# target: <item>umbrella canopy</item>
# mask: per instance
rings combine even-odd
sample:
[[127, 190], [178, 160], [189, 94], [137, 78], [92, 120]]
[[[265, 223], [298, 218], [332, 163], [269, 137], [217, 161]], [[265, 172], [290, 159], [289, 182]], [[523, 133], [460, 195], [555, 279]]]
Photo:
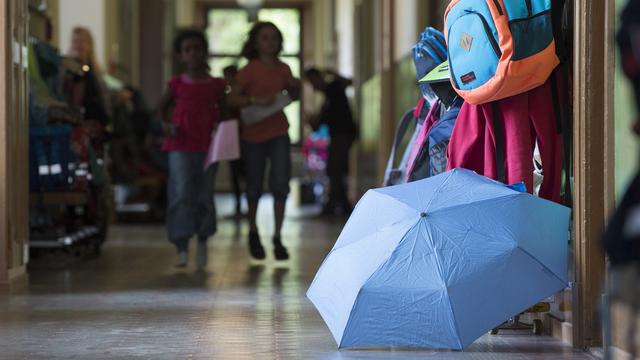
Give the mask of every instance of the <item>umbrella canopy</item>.
[[368, 191], [358, 204], [332, 250], [322, 264], [307, 294], [327, 324], [339, 347], [399, 346], [444, 349], [463, 349], [488, 331], [541, 300], [565, 288], [567, 283], [569, 208], [517, 191], [467, 170], [457, 169], [422, 181]]

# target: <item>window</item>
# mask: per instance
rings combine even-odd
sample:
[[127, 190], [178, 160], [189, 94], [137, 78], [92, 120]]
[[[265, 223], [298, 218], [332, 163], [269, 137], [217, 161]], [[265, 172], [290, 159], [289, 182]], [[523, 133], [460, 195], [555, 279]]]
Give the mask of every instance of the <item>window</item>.
[[[210, 65], [212, 74], [222, 78], [223, 70], [227, 65], [235, 65], [241, 68], [248, 62], [240, 54], [248, 33], [252, 25], [248, 20], [248, 16], [245, 10], [237, 8], [211, 8], [207, 14], [207, 27], [206, 34], [209, 40]], [[302, 69], [301, 52], [301, 14], [299, 9], [293, 8], [265, 8], [258, 11], [258, 21], [272, 21], [282, 32], [284, 40], [281, 60], [289, 65], [294, 76], [299, 78]], [[289, 134], [293, 144], [299, 143], [301, 135], [301, 111], [300, 102], [296, 102], [286, 108], [285, 112], [290, 124]]]

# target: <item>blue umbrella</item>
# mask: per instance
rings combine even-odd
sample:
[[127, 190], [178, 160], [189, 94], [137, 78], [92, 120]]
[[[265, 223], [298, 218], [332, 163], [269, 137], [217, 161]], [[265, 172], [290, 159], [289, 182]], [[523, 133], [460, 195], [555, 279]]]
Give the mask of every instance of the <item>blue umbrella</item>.
[[368, 191], [358, 204], [332, 250], [324, 261], [307, 293], [326, 323], [340, 348], [382, 346], [417, 347], [440, 349], [463, 349], [488, 331], [543, 299], [567, 287], [567, 243], [570, 209], [516, 190], [467, 170], [457, 169], [437, 176], [412, 183]]

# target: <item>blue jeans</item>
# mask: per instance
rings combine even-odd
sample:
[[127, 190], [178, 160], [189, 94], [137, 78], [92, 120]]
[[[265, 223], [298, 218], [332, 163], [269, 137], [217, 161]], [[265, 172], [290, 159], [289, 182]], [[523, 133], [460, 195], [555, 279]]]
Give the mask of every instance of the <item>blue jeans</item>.
[[247, 197], [249, 202], [258, 201], [263, 193], [263, 187], [267, 161], [270, 163], [269, 184], [269, 188], [273, 196], [276, 201], [285, 201], [289, 193], [289, 183], [291, 175], [291, 156], [290, 141], [289, 137], [285, 135], [261, 143], [243, 142], [243, 160], [245, 163], [245, 170], [247, 186]]
[[179, 251], [186, 251], [189, 239], [196, 234], [201, 242], [205, 240], [216, 232], [217, 228], [216, 210], [214, 200], [214, 183], [217, 164], [212, 165], [206, 171], [202, 169], [207, 154], [203, 152], [187, 152], [175, 151], [169, 153], [168, 159], [169, 167], [168, 196], [167, 223], [169, 240], [176, 245]]

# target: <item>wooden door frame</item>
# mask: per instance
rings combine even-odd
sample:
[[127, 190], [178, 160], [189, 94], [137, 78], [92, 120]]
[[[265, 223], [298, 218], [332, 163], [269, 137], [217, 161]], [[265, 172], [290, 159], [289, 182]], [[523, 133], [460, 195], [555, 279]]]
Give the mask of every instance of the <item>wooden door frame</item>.
[[[6, 24], [8, 17], [8, 0], [0, 0], [0, 21], [6, 26], [0, 26], [0, 49], [4, 49], [0, 59], [0, 148], [5, 147], [7, 136], [7, 104], [9, 71], [11, 67], [11, 51], [9, 38], [10, 32]], [[7, 287], [9, 282], [9, 268], [8, 237], [8, 218], [7, 205], [8, 201], [7, 192], [7, 156], [6, 151], [0, 151], [0, 288]]]
[[615, 20], [615, 2], [607, 1], [575, 0], [574, 55], [573, 95], [574, 103], [573, 119], [574, 123], [574, 221], [575, 239], [573, 243], [574, 257], [573, 312], [572, 316], [573, 344], [575, 348], [585, 349], [602, 345], [602, 334], [598, 324], [598, 307], [602, 292], [602, 283], [605, 271], [605, 261], [600, 242], [601, 234], [609, 213], [614, 206], [614, 132], [613, 99], [614, 54], [613, 47], [613, 24]]
[[395, 43], [395, 4], [394, 0], [378, 0], [377, 6], [380, 22], [379, 35], [379, 45], [377, 49], [377, 54], [379, 61], [379, 71], [381, 75], [380, 90], [381, 99], [380, 108], [380, 134], [378, 144], [378, 158], [377, 183], [382, 184], [389, 152], [393, 144], [395, 129], [395, 121], [394, 117], [395, 111]]
[[28, 26], [27, 21], [28, 17], [26, 1], [16, 0], [0, 0], [0, 20], [4, 25], [0, 31], [0, 45], [4, 51], [0, 57], [0, 291], [9, 290], [12, 282], [26, 273], [26, 265], [28, 254], [28, 160], [28, 109], [26, 61], [27, 50], [26, 46]]

